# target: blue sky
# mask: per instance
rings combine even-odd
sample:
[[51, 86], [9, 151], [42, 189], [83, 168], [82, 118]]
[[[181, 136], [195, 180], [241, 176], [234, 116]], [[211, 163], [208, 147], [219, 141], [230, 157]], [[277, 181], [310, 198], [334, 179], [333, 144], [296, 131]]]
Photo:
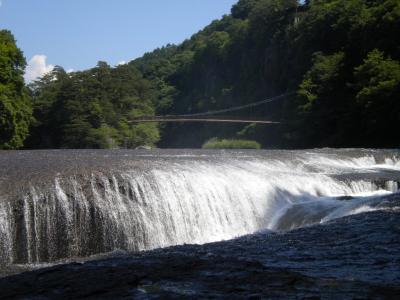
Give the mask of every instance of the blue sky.
[[0, 29], [10, 29], [15, 36], [19, 47], [23, 50], [27, 60], [31, 65], [29, 70], [32, 78], [49, 69], [54, 65], [61, 65], [67, 70], [80, 70], [92, 67], [100, 60], [105, 61], [112, 65], [131, 60], [157, 47], [170, 43], [179, 43], [201, 29], [212, 21], [230, 12], [231, 6], [238, 0], [89, 0], [0, 0]]

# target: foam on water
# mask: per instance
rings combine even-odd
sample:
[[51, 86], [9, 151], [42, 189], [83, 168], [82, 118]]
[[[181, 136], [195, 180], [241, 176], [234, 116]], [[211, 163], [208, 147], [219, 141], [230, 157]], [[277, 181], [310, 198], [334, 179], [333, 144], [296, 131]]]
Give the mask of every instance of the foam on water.
[[[333, 154], [294, 152], [288, 157], [264, 157], [248, 155], [217, 155], [208, 159], [207, 154], [173, 155], [155, 158], [155, 162], [146, 162], [146, 168], [127, 168], [123, 170], [110, 172], [98, 171], [65, 176], [61, 172], [52, 179], [37, 183], [32, 183], [14, 192], [12, 197], [0, 202], [0, 255], [2, 264], [51, 262], [63, 258], [82, 257], [119, 250], [138, 251], [186, 243], [204, 243], [229, 239], [261, 230], [285, 230], [327, 221], [337, 218], [380, 208], [381, 196], [397, 191], [399, 182], [387, 179], [382, 187], [372, 180], [337, 179], [336, 175], [381, 168], [400, 171], [399, 163], [392, 154], [380, 163], [370, 154], [359, 157], [349, 157]], [[345, 200], [336, 199], [343, 196], [352, 196]], [[135, 160], [140, 160], [142, 156], [137, 156]]]

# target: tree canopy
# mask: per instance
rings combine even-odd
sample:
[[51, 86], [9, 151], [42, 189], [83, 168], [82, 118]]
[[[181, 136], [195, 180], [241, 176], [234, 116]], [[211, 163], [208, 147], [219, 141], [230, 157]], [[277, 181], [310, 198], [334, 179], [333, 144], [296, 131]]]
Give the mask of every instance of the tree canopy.
[[[213, 22], [179, 45], [166, 45], [122, 66], [112, 67], [103, 62], [88, 71], [66, 73], [60, 66], [31, 85], [34, 121], [30, 128], [30, 135], [24, 146], [28, 148], [132, 148], [142, 145], [157, 145], [161, 147], [199, 147], [210, 138], [255, 140], [265, 147], [295, 148], [312, 147], [399, 147], [400, 131], [394, 130], [400, 122], [400, 2], [396, 0], [310, 0], [306, 1], [286, 0], [239, 0], [232, 8], [231, 13]], [[0, 72], [1, 80], [0, 120], [1, 124], [0, 145], [4, 148], [21, 147], [23, 139], [27, 135], [30, 118], [29, 100], [22, 79], [24, 60], [8, 31], [1, 34]], [[233, 113], [245, 117], [255, 117], [280, 121], [282, 125], [201, 124], [133, 124], [128, 121], [135, 117], [146, 115], [171, 115], [204, 112], [247, 104], [293, 91], [292, 95], [275, 102]]]
[[31, 129], [31, 135], [27, 142], [27, 147], [54, 148], [134, 148], [140, 146], [154, 146], [159, 138], [159, 132], [156, 124], [133, 124], [128, 121], [140, 116], [150, 116], [154, 114], [154, 108], [151, 100], [153, 96], [149, 82], [134, 68], [124, 65], [113, 68], [104, 62], [99, 62], [95, 68], [82, 72], [66, 73], [61, 67], [57, 67], [52, 71], [39, 80], [34, 82], [30, 87], [33, 93], [33, 101], [34, 115], [36, 120]]
[[16, 42], [10, 31], [4, 30], [0, 30], [0, 149], [15, 149], [23, 146], [23, 143], [28, 133], [31, 120], [31, 104], [27, 89], [24, 84], [23, 75], [26, 63], [22, 51], [16, 46]]
[[391, 128], [395, 128], [400, 120], [397, 72], [400, 56], [400, 2], [395, 0], [310, 0], [303, 3], [293, 0], [241, 0], [234, 5], [230, 14], [214, 22], [179, 45], [158, 49], [130, 63], [144, 72], [144, 77], [154, 82], [162, 83], [164, 92], [155, 103], [157, 111], [171, 114], [196, 113], [250, 103], [291, 91], [298, 91], [297, 95], [280, 102], [238, 112], [243, 117], [249, 116], [282, 121], [282, 125], [270, 127], [263, 125], [217, 125], [201, 124], [189, 125], [172, 124], [164, 127], [160, 145], [168, 147], [198, 147], [203, 142], [215, 136], [222, 138], [251, 138], [261, 142], [264, 147], [314, 147], [331, 146], [335, 147], [364, 146], [389, 147], [398, 146], [399, 133], [385, 134]]

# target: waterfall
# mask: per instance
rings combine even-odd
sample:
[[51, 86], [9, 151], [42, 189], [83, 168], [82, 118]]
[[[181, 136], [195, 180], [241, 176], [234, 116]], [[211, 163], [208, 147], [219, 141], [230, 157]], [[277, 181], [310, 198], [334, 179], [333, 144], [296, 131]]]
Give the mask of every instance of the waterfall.
[[[355, 157], [333, 153], [313, 153], [295, 152], [255, 155], [246, 153], [234, 154], [197, 153], [192, 155], [137, 154], [123, 158], [127, 161], [141, 161], [141, 167], [133, 166], [107, 169], [94, 167], [83, 172], [63, 172], [59, 170], [50, 176], [34, 180], [38, 170], [29, 175], [27, 180], [15, 185], [10, 193], [0, 193], [0, 264], [49, 262], [64, 258], [83, 257], [117, 250], [138, 251], [188, 243], [204, 243], [229, 239], [267, 229], [272, 230], [291, 229], [377, 208], [380, 200], [376, 195], [382, 195], [397, 191], [400, 171], [397, 154], [389, 153], [379, 160], [370, 153]], [[395, 180], [368, 179], [381, 174], [385, 169]], [[99, 161], [106, 160], [112, 165], [113, 161], [106, 155], [94, 153]], [[361, 174], [365, 177], [368, 172], [367, 179], [352, 178], [348, 175]], [[57, 158], [44, 159], [42, 163], [57, 163]], [[6, 174], [2, 174], [3, 183], [9, 180]]]

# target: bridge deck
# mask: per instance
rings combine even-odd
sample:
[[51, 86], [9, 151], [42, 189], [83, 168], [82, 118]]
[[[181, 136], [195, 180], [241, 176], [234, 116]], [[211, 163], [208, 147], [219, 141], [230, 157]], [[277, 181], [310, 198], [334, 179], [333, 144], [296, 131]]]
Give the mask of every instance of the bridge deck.
[[246, 123], [267, 124], [280, 124], [280, 122], [271, 121], [267, 120], [235, 119], [226, 119], [206, 118], [146, 118], [142, 119], [138, 119], [130, 120], [129, 123], [153, 122], [207, 122], [228, 123]]

